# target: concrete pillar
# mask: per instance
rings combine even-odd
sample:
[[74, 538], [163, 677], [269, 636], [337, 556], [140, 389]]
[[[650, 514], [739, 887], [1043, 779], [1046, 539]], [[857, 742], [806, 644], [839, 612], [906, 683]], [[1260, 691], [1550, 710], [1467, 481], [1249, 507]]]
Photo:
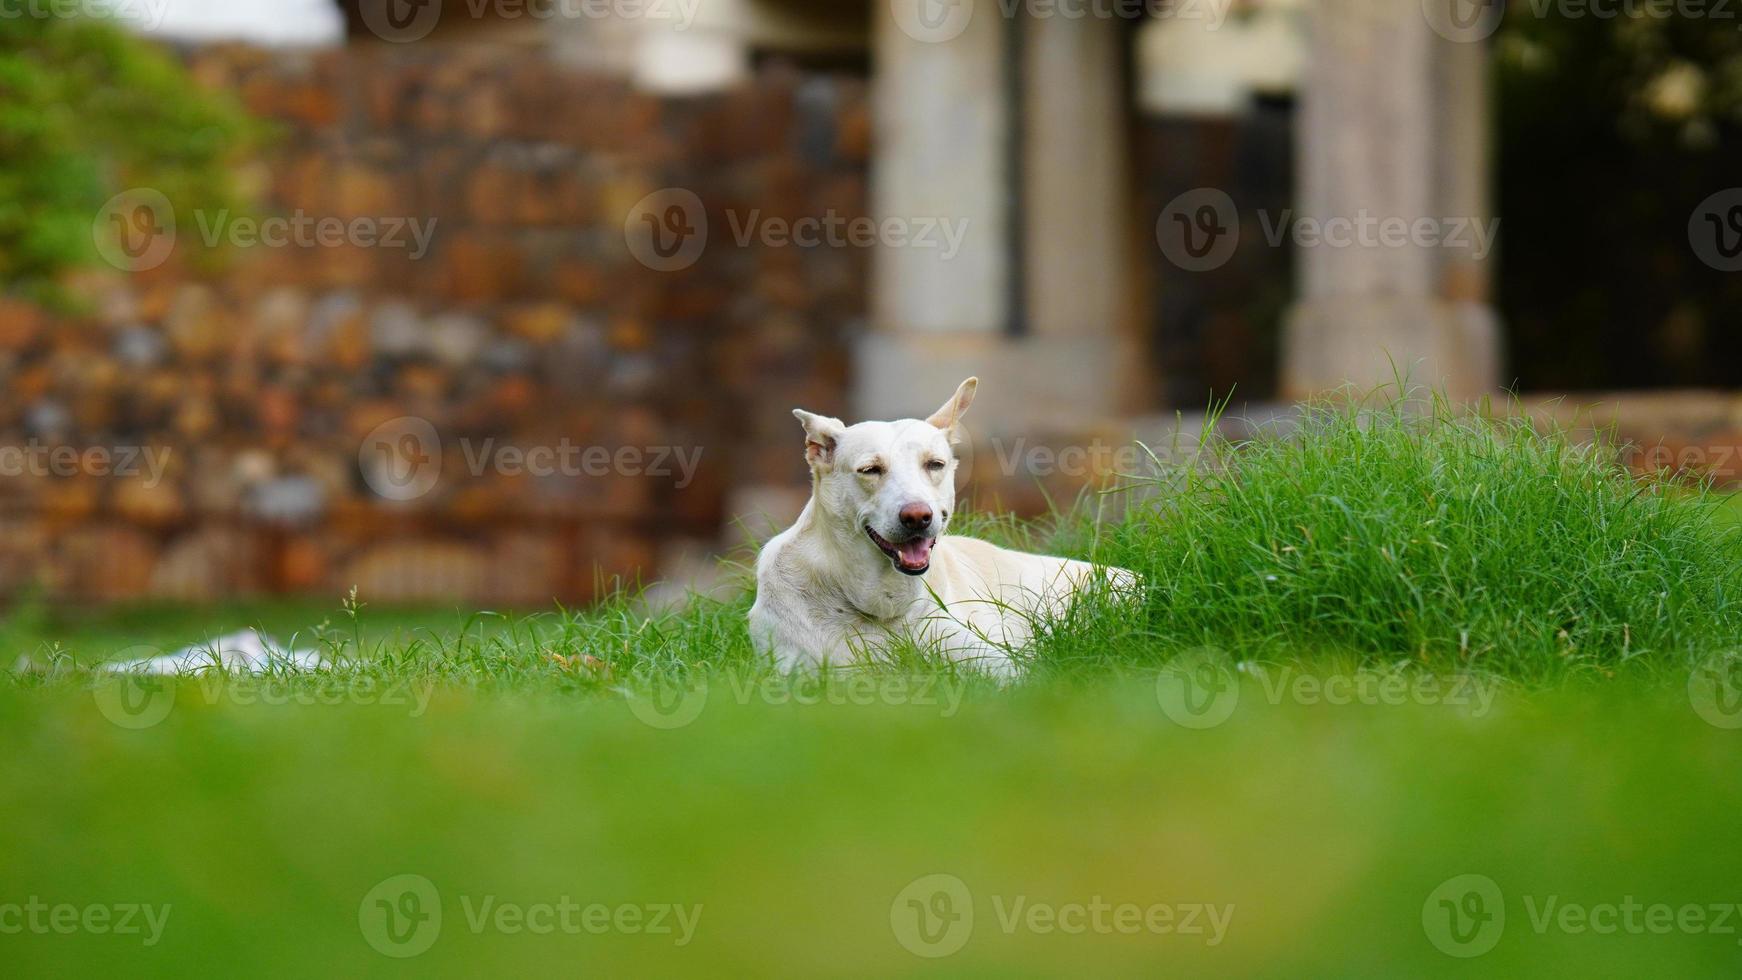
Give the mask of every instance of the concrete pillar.
[[1028, 327], [1041, 337], [1093, 338], [1098, 348], [1117, 338], [1127, 317], [1131, 271], [1126, 250], [1130, 235], [1129, 156], [1125, 140], [1127, 94], [1122, 90], [1119, 68], [1126, 39], [1121, 23], [1109, 17], [1054, 17], [1029, 22], [1026, 41], [1026, 251], [1028, 262]]
[[[1068, 426], [1115, 414], [1137, 364], [1129, 355], [1129, 200], [1120, 79], [1122, 33], [1116, 20], [1098, 17], [1030, 19], [1022, 24], [1022, 106], [1012, 106], [1006, 71], [1010, 26], [998, 4], [954, 5], [897, 0], [874, 5], [873, 96], [877, 126], [872, 177], [873, 214], [880, 219], [942, 218], [962, 223], [966, 236], [953, 258], [932, 249], [880, 246], [872, 259], [872, 328], [855, 356], [855, 413], [866, 418], [921, 412], [970, 374], [983, 379], [974, 413], [1003, 427]], [[935, 31], [903, 9], [972, 11], [964, 20]], [[1009, 167], [1009, 128], [1022, 112], [1021, 175]], [[1014, 223], [1012, 184], [1020, 184], [1022, 227]], [[1022, 249], [1011, 249], [1012, 234], [1022, 234]], [[1022, 276], [1011, 265], [1020, 254]]]
[[871, 169], [871, 208], [878, 220], [940, 219], [960, 224], [966, 233], [957, 255], [938, 248], [880, 246], [873, 261], [871, 313], [880, 332], [935, 334], [995, 334], [1003, 329], [1007, 315], [1008, 272], [1003, 241], [1006, 231], [1004, 144], [1010, 113], [1001, 86], [1002, 19], [984, 13], [970, 17], [960, 33], [943, 41], [910, 37], [909, 28], [880, 10], [873, 30], [875, 158]]
[[[1482, 44], [1454, 42], [1434, 32], [1419, 4], [1379, 0], [1318, 0], [1312, 12], [1310, 49], [1297, 128], [1298, 212], [1329, 231], [1333, 220], [1368, 223], [1369, 232], [1298, 247], [1300, 297], [1284, 328], [1283, 393], [1297, 398], [1349, 382], [1366, 389], [1393, 379], [1393, 362], [1419, 383], [1442, 386], [1456, 399], [1492, 391], [1498, 382], [1498, 324], [1486, 304], [1487, 254], [1476, 247], [1478, 240], [1491, 249], [1486, 182], [1484, 55]], [[1407, 223], [1408, 241], [1388, 240], [1376, 222]], [[1450, 236], [1465, 245], [1422, 244]]]

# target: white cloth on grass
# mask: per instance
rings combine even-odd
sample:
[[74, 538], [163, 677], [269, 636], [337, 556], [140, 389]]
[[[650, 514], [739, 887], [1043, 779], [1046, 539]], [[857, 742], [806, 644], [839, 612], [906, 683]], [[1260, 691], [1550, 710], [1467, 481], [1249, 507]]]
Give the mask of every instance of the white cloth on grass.
[[171, 654], [135, 660], [104, 663], [98, 668], [105, 671], [163, 675], [189, 674], [218, 669], [224, 672], [258, 674], [272, 670], [307, 671], [323, 669], [326, 665], [318, 652], [287, 648], [274, 639], [251, 628], [213, 640], [189, 646]]

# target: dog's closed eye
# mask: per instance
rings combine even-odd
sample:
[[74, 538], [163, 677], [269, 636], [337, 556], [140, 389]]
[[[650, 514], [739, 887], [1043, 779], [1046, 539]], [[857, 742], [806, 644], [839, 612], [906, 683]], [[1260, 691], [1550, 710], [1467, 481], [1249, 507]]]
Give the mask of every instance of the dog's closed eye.
[[875, 463], [859, 468], [857, 472], [862, 475], [871, 476], [881, 476], [884, 472], [884, 467], [880, 464]]
[[939, 472], [946, 468], [947, 464], [943, 460], [934, 458], [929, 460], [924, 464], [926, 470], [932, 472]]

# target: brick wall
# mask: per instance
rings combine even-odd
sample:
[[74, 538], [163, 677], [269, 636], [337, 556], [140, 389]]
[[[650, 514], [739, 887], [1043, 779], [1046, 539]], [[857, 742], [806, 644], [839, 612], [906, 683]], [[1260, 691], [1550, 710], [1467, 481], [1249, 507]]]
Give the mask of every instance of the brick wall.
[[[221, 216], [178, 214], [179, 247], [163, 267], [80, 282], [89, 310], [63, 317], [11, 303], [0, 308], [0, 442], [37, 461], [0, 467], [0, 591], [39, 583], [52, 594], [82, 599], [207, 598], [266, 591], [338, 593], [355, 583], [378, 601], [440, 597], [523, 603], [586, 599], [604, 574], [652, 574], [669, 542], [718, 536], [732, 485], [802, 478], [789, 406], [837, 410], [846, 379], [845, 340], [864, 314], [865, 250], [736, 245], [728, 229], [753, 210], [772, 217], [864, 213], [869, 124], [862, 81], [771, 69], [737, 92], [680, 100], [653, 99], [614, 79], [572, 73], [522, 49], [402, 45], [289, 54], [226, 46], [188, 51], [193, 71], [278, 125], [276, 141], [244, 175], [262, 200], [258, 215], [434, 221], [428, 254], [356, 244], [229, 247], [213, 266], [194, 247]], [[699, 262], [679, 272], [654, 272], [634, 260], [624, 242], [624, 218], [646, 193], [673, 185], [698, 194], [713, 230]], [[383, 423], [406, 416], [427, 420], [439, 437], [440, 479], [408, 501], [383, 500], [366, 479], [369, 441]], [[143, 446], [166, 460], [160, 479], [57, 466], [41, 455], [57, 447], [113, 449], [110, 469]], [[472, 462], [507, 447], [572, 453], [555, 474]], [[573, 453], [640, 449], [640, 472], [600, 471]], [[675, 462], [656, 473], [657, 450], [681, 450], [696, 464], [685, 487]]]

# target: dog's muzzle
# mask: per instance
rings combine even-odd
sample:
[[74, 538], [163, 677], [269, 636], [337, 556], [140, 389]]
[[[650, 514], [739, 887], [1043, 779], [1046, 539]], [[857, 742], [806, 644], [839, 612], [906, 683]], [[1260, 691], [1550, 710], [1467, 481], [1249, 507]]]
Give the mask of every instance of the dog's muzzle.
[[898, 571], [911, 576], [923, 575], [929, 568], [931, 551], [936, 541], [935, 537], [915, 536], [898, 544], [891, 542], [866, 525], [865, 532], [882, 552], [890, 558]]

